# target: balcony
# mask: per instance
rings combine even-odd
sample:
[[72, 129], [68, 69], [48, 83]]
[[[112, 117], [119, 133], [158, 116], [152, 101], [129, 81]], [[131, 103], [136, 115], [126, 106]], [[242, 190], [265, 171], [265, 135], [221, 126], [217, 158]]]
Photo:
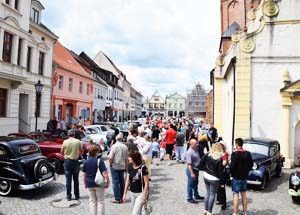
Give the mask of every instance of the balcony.
[[26, 68], [23, 68], [19, 66], [8, 63], [1, 61], [0, 62], [0, 77], [11, 81], [15, 84], [18, 85], [22, 84], [22, 82], [27, 80], [29, 76], [28, 75]]

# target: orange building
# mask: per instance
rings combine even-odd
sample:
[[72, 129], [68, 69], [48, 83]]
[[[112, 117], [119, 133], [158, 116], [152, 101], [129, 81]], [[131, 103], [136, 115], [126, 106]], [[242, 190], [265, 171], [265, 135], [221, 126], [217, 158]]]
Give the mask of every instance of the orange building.
[[57, 41], [54, 47], [54, 59], [55, 69], [53, 77], [52, 111], [52, 116], [56, 116], [58, 120], [65, 119], [67, 125], [76, 124], [81, 117], [81, 122], [85, 125], [89, 125], [91, 122], [91, 116], [93, 101], [93, 79], [81, 66], [73, 57], [70, 51]]

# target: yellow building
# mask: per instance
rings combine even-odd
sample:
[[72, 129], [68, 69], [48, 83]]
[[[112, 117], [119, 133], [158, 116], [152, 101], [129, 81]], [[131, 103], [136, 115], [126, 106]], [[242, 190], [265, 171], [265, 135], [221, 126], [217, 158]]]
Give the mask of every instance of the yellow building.
[[300, 5], [300, 1], [296, 0], [286, 0], [282, 1], [268, 0], [262, 0], [258, 7], [250, 9], [247, 13], [247, 24], [243, 31], [239, 30], [235, 31], [231, 36], [231, 46], [226, 52], [221, 54], [218, 58], [213, 73], [214, 95], [214, 125], [218, 130], [219, 136], [222, 136], [228, 146], [229, 150], [233, 150], [233, 140], [238, 137], [246, 138], [249, 137], [260, 137], [274, 139], [279, 141], [281, 145], [281, 151], [286, 160], [285, 167], [290, 167], [295, 164], [299, 164], [298, 157], [300, 154], [300, 50], [296, 44], [300, 44], [300, 16], [299, 11]]
[[146, 103], [148, 115], [153, 115], [164, 116], [165, 112], [165, 101], [161, 95], [160, 95], [158, 91], [153, 92], [155, 93], [148, 99], [148, 97]]

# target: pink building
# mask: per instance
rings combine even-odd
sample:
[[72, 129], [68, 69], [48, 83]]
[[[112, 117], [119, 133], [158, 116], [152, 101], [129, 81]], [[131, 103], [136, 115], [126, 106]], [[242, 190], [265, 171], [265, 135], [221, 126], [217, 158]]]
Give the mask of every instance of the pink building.
[[68, 125], [78, 123], [79, 118], [85, 125], [89, 125], [91, 122], [91, 116], [93, 101], [93, 79], [80, 65], [72, 56], [69, 50], [63, 46], [60, 42], [57, 41], [54, 47], [54, 57], [55, 69], [53, 77], [53, 84], [52, 107], [52, 116], [58, 117], [56, 118], [59, 120], [64, 118]]

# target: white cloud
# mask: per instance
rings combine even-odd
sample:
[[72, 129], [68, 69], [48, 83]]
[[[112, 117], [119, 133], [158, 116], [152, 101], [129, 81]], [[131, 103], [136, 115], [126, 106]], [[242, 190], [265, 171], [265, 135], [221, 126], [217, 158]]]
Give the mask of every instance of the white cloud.
[[191, 0], [87, 0], [67, 0], [63, 1], [55, 0], [48, 1], [44, 0], [45, 9], [44, 20], [59, 37], [61, 42], [68, 47], [78, 52], [85, 51], [93, 58], [100, 49], [106, 53], [127, 76], [131, 83], [146, 96], [150, 96], [156, 89], [161, 91], [162, 95], [176, 91], [185, 94], [187, 89], [191, 89], [195, 83], [199, 81], [207, 87], [209, 86], [209, 72], [213, 67], [217, 54], [219, 39], [219, 1], [211, 0], [207, 1]]

